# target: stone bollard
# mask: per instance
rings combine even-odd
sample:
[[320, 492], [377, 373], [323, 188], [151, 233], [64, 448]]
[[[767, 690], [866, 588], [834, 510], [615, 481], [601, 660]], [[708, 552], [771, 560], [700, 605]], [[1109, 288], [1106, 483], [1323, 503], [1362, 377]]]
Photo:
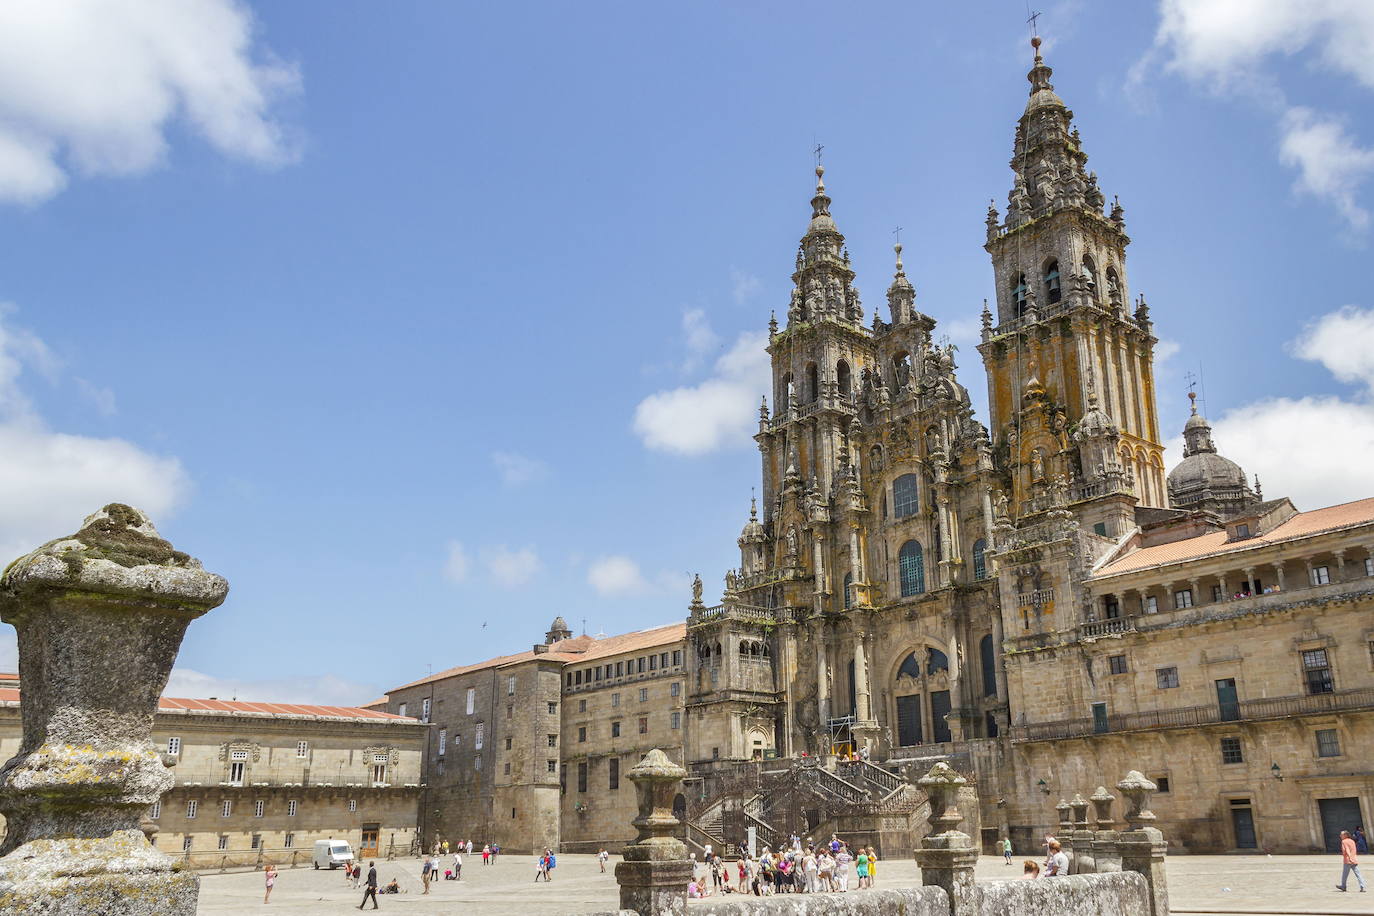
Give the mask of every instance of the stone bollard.
[[1093, 836], [1093, 851], [1097, 873], [1121, 872], [1121, 862], [1117, 844], [1117, 835], [1112, 814], [1112, 805], [1115, 799], [1104, 786], [1099, 786], [1090, 798], [1095, 810], [1095, 824], [1096, 830]]
[[685, 916], [687, 909], [687, 886], [694, 870], [685, 846], [675, 835], [680, 825], [672, 810], [673, 800], [680, 790], [686, 771], [672, 762], [661, 749], [653, 749], [625, 775], [635, 784], [639, 814], [632, 823], [639, 831], [635, 841], [625, 847], [615, 873], [620, 889], [621, 910], [632, 910], [640, 916]]
[[968, 835], [957, 830], [962, 817], [957, 805], [960, 790], [967, 784], [967, 780], [941, 760], [917, 784], [926, 792], [930, 805], [929, 823], [931, 830], [914, 853], [922, 872], [922, 885], [942, 887], [949, 896], [952, 916], [976, 916], [978, 904], [974, 894], [974, 870], [979, 852]]
[[1120, 854], [1122, 871], [1136, 871], [1147, 879], [1151, 906], [1150, 916], [1168, 916], [1169, 910], [1165, 857], [1167, 846], [1160, 831], [1153, 826], [1155, 815], [1148, 808], [1150, 796], [1157, 787], [1138, 771], [1131, 771], [1116, 786], [1128, 800], [1125, 818], [1131, 828], [1118, 834], [1117, 843]]
[[1070, 870], [1070, 874], [1091, 874], [1097, 872], [1093, 846], [1094, 833], [1089, 828], [1087, 811], [1090, 803], [1077, 792], [1069, 803], [1072, 813], [1073, 830], [1071, 834], [1072, 848]]
[[113, 503], [86, 519], [77, 534], [50, 542], [9, 565], [0, 581], [0, 618], [18, 630], [23, 736], [18, 753], [0, 769], [0, 811], [6, 815], [8, 831], [0, 855], [0, 912], [14, 916], [190, 916], [196, 911], [199, 880], [150, 844], [139, 826], [143, 813], [170, 788], [174, 780], [150, 742], [153, 715], [189, 622], [223, 602], [229, 584], [162, 539], [146, 516], [131, 507]]

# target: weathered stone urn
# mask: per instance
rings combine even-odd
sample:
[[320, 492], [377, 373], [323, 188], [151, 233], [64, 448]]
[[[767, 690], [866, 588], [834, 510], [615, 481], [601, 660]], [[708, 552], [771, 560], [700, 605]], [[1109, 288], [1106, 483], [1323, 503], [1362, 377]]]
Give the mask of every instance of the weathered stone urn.
[[204, 571], [198, 561], [172, 548], [140, 510], [114, 503], [86, 519], [77, 534], [55, 540], [11, 563], [0, 579], [0, 620], [15, 626], [18, 636], [23, 734], [19, 752], [0, 768], [0, 810], [6, 817], [7, 834], [0, 848], [0, 912], [12, 916], [146, 916], [193, 916], [200, 882], [149, 843], [139, 825], [143, 814], [174, 782], [150, 740], [154, 713], [189, 622], [223, 602], [229, 586], [224, 578]]

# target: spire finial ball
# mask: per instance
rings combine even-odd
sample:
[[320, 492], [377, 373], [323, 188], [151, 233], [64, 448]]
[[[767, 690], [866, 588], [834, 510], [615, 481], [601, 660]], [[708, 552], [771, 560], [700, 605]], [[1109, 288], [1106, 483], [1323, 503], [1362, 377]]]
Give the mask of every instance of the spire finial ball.
[[1031, 40], [1032, 47], [1038, 50], [1041, 46], [1042, 42], [1041, 38], [1038, 36], [1034, 36]]

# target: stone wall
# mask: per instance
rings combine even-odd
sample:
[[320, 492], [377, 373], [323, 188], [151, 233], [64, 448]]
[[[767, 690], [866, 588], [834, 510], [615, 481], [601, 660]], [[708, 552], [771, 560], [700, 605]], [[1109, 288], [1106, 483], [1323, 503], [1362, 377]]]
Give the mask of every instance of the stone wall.
[[1032, 913], [1042, 916], [1139, 916], [1151, 912], [1146, 878], [1132, 871], [1107, 874], [1075, 875], [1052, 879], [982, 883], [974, 886], [975, 912], [981, 916], [1021, 916]]
[[710, 898], [690, 907], [693, 916], [870, 916], [886, 916], [897, 913], [907, 916], [950, 916], [949, 898], [943, 889], [932, 887], [914, 887], [898, 889], [876, 889], [869, 891], [840, 894], [792, 894], [768, 897], [752, 897], [745, 895]]

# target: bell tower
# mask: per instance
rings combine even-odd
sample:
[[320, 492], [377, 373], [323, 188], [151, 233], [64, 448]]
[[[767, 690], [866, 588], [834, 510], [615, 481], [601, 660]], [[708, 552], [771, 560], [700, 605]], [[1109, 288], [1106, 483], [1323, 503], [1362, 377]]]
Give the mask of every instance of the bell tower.
[[[1105, 495], [1133, 496], [1138, 506], [1168, 507], [1156, 403], [1153, 352], [1156, 341], [1143, 295], [1132, 304], [1127, 281], [1124, 211], [1115, 200], [1108, 214], [1095, 172], [1086, 171], [1087, 158], [1071, 112], [1053, 89], [1037, 36], [1027, 106], [1017, 125], [1011, 168], [1015, 174], [1004, 221], [991, 204], [987, 213], [986, 248], [994, 265], [996, 309], [984, 308], [981, 351], [988, 379], [992, 432], [1002, 463], [1011, 472], [1012, 497], [1018, 517], [1033, 511], [1045, 488], [1058, 491], [1070, 504]], [[1111, 425], [1114, 456], [1080, 447], [1085, 416], [1096, 431]]]

